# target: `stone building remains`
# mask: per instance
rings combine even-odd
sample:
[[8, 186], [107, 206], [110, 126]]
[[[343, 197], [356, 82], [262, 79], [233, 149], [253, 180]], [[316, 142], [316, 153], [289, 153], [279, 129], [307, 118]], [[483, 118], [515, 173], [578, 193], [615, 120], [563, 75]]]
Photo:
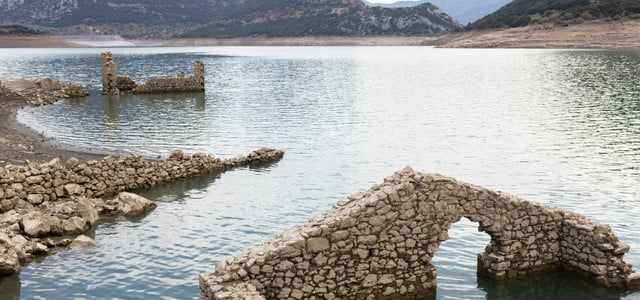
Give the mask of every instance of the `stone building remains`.
[[484, 253], [478, 255], [478, 271], [498, 280], [520, 277], [534, 272], [556, 268], [562, 268], [585, 275], [606, 286], [634, 288], [640, 286], [640, 273], [632, 271], [632, 266], [623, 260], [623, 255], [629, 250], [629, 246], [619, 241], [609, 226], [588, 220], [584, 216], [568, 211], [521, 199], [511, 195], [458, 181], [452, 178], [416, 172], [407, 167], [368, 190], [342, 199], [332, 208], [315, 216], [305, 224], [281, 234], [257, 247], [220, 262], [215, 268], [215, 273], [200, 276], [201, 299], [405, 299], [426, 298], [436, 293], [436, 269], [430, 262], [442, 242], [448, 239], [447, 232], [451, 225], [464, 217], [479, 224], [479, 230], [489, 234], [491, 240]]
[[101, 54], [101, 63], [103, 95], [117, 95], [121, 93], [158, 93], [181, 92], [195, 92], [204, 91], [205, 87], [204, 76], [204, 64], [201, 60], [194, 61], [194, 75], [189, 76], [185, 76], [184, 72], [180, 72], [177, 76], [164, 78], [153, 78], [144, 83], [140, 84], [136, 83], [131, 77], [118, 75], [117, 68], [111, 52], [106, 52]]

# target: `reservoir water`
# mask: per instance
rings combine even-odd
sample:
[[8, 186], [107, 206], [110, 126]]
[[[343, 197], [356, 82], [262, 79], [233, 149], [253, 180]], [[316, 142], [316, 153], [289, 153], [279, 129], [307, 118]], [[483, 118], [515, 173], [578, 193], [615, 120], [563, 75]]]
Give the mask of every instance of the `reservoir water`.
[[[210, 273], [219, 261], [306, 221], [313, 215], [330, 207], [340, 198], [361, 191], [408, 165], [421, 172], [433, 172], [584, 214], [591, 219], [611, 225], [618, 237], [632, 247], [625, 260], [640, 268], [640, 55], [639, 51], [437, 49], [425, 47], [210, 47], [206, 48], [0, 49], [0, 77], [50, 77], [92, 85], [93, 96], [36, 108], [26, 107], [17, 114], [19, 121], [65, 145], [106, 153], [138, 152], [152, 158], [165, 157], [176, 147], [191, 152], [202, 151], [226, 158], [266, 146], [286, 150], [283, 161], [260, 168], [245, 168], [180, 182], [140, 193], [157, 201], [160, 206], [144, 218], [133, 220], [118, 218], [102, 224], [95, 230], [96, 248], [64, 251], [24, 267], [19, 275], [0, 279], [0, 299], [55, 299], [198, 299], [198, 273]], [[434, 259], [439, 279], [437, 299], [640, 299], [640, 294], [603, 288], [585, 279], [561, 272], [541, 274], [506, 283], [497, 283], [476, 275], [476, 254], [482, 252], [490, 238], [477, 230], [477, 224], [464, 220], [454, 225]], [[100, 51], [112, 50], [120, 72], [140, 81], [157, 76], [172, 76], [183, 69], [188, 75], [196, 58], [206, 62], [206, 93], [185, 94], [100, 96]]]

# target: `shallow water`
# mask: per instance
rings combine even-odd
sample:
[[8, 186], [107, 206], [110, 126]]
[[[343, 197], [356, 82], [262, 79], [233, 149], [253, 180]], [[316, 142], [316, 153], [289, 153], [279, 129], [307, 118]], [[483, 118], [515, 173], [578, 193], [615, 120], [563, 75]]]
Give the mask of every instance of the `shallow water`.
[[[63, 143], [102, 152], [139, 152], [151, 157], [165, 157], [175, 148], [211, 153], [228, 158], [266, 145], [286, 150], [283, 161], [261, 168], [246, 168], [177, 183], [142, 193], [160, 202], [158, 208], [145, 218], [129, 221], [119, 218], [101, 225], [95, 232], [97, 248], [63, 252], [27, 266], [18, 276], [0, 279], [0, 298], [61, 298], [182, 299], [198, 297], [197, 274], [211, 272], [218, 261], [296, 225], [335, 203], [340, 198], [365, 189], [407, 165], [424, 172], [435, 172], [585, 214], [591, 219], [610, 224], [620, 239], [632, 247], [625, 260], [640, 267], [640, 192], [640, 70], [640, 52], [536, 50], [461, 50], [414, 47], [215, 47], [207, 48], [154, 48], [112, 49], [121, 74], [128, 74], [138, 80], [185, 71], [192, 73], [192, 60], [199, 59], [206, 61], [206, 93], [105, 97], [98, 95], [19, 111], [18, 120]], [[640, 299], [640, 294], [606, 289], [570, 274], [554, 273], [501, 284], [476, 276], [476, 255], [488, 244], [489, 236], [477, 232], [477, 224], [465, 220], [455, 224], [434, 260], [439, 272], [438, 299]], [[99, 54], [103, 49], [4, 50], [0, 50], [0, 77], [34, 77], [50, 76], [100, 87]]]

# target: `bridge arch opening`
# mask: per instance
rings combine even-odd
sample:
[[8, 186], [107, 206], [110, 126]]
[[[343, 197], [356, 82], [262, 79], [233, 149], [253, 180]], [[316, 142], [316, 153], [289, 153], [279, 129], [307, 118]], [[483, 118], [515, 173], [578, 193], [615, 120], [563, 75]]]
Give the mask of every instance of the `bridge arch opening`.
[[483, 290], [478, 288], [478, 276], [483, 276], [478, 273], [477, 265], [479, 254], [484, 252], [486, 247], [490, 244], [491, 236], [485, 232], [482, 232], [479, 224], [470, 220], [469, 218], [462, 217], [459, 221], [452, 223], [447, 232], [449, 238], [441, 243], [431, 262], [436, 267], [437, 275], [436, 299], [485, 299], [486, 294]]

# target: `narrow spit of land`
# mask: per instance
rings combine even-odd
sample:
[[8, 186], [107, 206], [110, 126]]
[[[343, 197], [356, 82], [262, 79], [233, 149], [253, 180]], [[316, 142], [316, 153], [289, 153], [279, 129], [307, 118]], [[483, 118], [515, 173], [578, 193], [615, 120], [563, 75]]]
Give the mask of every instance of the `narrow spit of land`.
[[63, 48], [86, 47], [86, 46], [79, 44], [63, 41], [54, 37], [46, 35], [2, 35], [0, 38], [0, 48]]
[[[41, 162], [50, 160], [54, 158], [59, 158], [64, 161], [72, 157], [85, 161], [94, 159], [98, 159], [105, 156], [93, 153], [79, 151], [75, 151], [64, 149], [58, 144], [39, 133], [19, 123], [16, 119], [17, 111], [21, 108], [28, 105], [29, 98], [5, 88], [0, 88], [0, 167], [9, 164], [23, 164], [25, 160]], [[0, 82], [7, 82], [7, 80], [0, 79]]]

